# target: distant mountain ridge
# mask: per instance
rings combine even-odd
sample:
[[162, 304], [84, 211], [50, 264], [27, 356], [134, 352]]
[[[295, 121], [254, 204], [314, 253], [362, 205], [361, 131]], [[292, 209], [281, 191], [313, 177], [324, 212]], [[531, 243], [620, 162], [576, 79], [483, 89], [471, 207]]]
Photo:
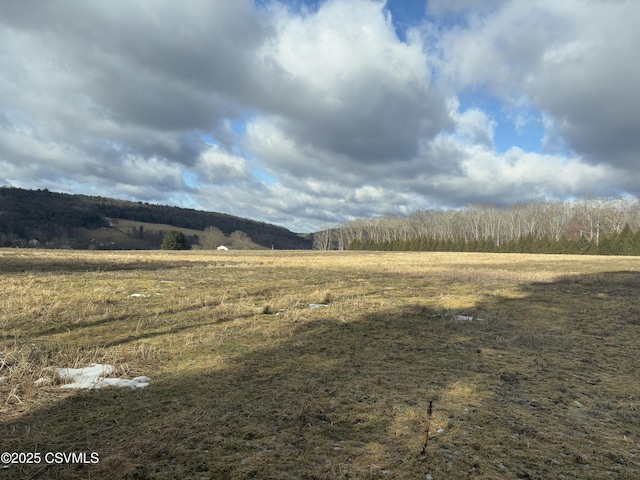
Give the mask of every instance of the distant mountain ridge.
[[[202, 231], [209, 227], [215, 227], [227, 235], [237, 232], [244, 232], [256, 244], [264, 248], [285, 249], [310, 249], [312, 245], [311, 237], [294, 233], [283, 227], [226, 214], [101, 197], [52, 192], [47, 190], [30, 190], [11, 187], [0, 187], [0, 247], [45, 245], [53, 247], [92, 248], [92, 244], [88, 237], [93, 233], [101, 233], [101, 238], [108, 238], [109, 230], [115, 228], [110, 219], [122, 219], [153, 224], [164, 224], [186, 229]], [[159, 248], [159, 239], [150, 234], [146, 242], [120, 244], [103, 241], [115, 248]], [[143, 232], [141, 228], [137, 240], [143, 240]], [[197, 242], [197, 235], [193, 235], [192, 242]]]

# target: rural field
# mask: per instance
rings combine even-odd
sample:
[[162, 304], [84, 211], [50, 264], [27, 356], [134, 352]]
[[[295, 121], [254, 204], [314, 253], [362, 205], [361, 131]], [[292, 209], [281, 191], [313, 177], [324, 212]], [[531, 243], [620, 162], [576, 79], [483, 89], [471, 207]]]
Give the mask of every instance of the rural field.
[[[640, 257], [562, 256], [505, 254], [282, 251], [174, 252], [93, 252], [3, 249], [0, 260], [0, 452], [87, 454], [85, 463], [0, 464], [0, 478], [25, 479], [403, 479], [640, 479]], [[51, 368], [86, 367], [93, 363], [113, 365], [112, 378], [151, 377], [147, 388], [62, 389]]]

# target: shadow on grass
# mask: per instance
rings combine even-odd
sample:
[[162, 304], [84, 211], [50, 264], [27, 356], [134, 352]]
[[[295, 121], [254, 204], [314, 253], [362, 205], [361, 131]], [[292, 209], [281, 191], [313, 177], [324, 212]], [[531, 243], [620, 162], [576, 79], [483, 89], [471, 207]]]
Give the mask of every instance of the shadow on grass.
[[[205, 312], [202, 316], [202, 304], [198, 303], [193, 305], [185, 306], [181, 308], [170, 308], [155, 312], [148, 317], [142, 318], [137, 314], [130, 314], [112, 315], [92, 321], [87, 321], [80, 323], [63, 323], [31, 335], [32, 338], [44, 337], [64, 333], [87, 331], [93, 328], [112, 328], [116, 331], [122, 322], [142, 322], [148, 327], [152, 327], [153, 331], [142, 331], [138, 334], [122, 337], [112, 341], [104, 341], [97, 344], [95, 339], [88, 336], [74, 346], [78, 348], [87, 348], [96, 347], [107, 348], [146, 339], [150, 339], [162, 336], [171, 335], [208, 326], [249, 318], [255, 315], [250, 313], [234, 316], [222, 314]], [[191, 320], [178, 325], [171, 326], [153, 325], [153, 319], [174, 315], [185, 317], [189, 314], [200, 314], [200, 317], [196, 316]], [[10, 335], [2, 335], [0, 338], [4, 340], [15, 338]], [[110, 338], [117, 337], [116, 333], [109, 333]]]
[[[637, 478], [640, 474], [640, 391], [636, 371], [640, 355], [636, 344], [640, 330], [640, 272], [615, 272], [565, 277], [555, 282], [524, 285], [518, 298], [489, 297], [470, 310], [438, 313], [416, 304], [399, 305], [396, 309], [364, 314], [351, 323], [333, 319], [331, 307], [310, 313], [309, 320], [291, 323], [289, 334], [223, 365], [181, 375], [155, 377], [150, 388], [137, 391], [110, 390], [81, 392], [0, 426], [0, 451], [33, 452], [99, 452], [100, 462], [94, 465], [12, 465], [0, 471], [0, 477], [19, 478], [242, 479], [246, 478], [361, 479], [443, 478], [607, 478]], [[427, 404], [435, 401], [427, 456], [419, 455], [424, 443]], [[483, 319], [471, 321], [455, 320], [455, 313]]]
[[145, 271], [156, 271], [198, 266], [214, 266], [218, 263], [225, 263], [213, 260], [205, 262], [197, 262], [181, 260], [155, 259], [151, 261], [141, 261], [137, 260], [112, 262], [108, 256], [93, 258], [84, 257], [75, 261], [71, 261], [67, 258], [48, 258], [41, 255], [34, 256], [4, 256], [0, 262], [0, 274], [32, 274], [36, 273], [51, 274], [63, 274], [79, 272], [111, 272], [140, 270]]

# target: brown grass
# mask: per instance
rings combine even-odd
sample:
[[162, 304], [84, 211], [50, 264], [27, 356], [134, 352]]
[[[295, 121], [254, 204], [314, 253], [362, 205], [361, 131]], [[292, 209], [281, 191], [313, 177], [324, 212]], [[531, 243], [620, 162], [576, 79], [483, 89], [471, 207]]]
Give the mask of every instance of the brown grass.
[[[2, 293], [0, 297], [0, 375], [8, 378], [0, 384], [0, 452], [99, 452], [100, 462], [94, 465], [12, 465], [0, 469], [0, 478], [242, 479], [247, 478], [359, 479], [452, 478], [586, 478], [640, 478], [640, 387], [636, 370], [640, 355], [636, 344], [640, 328], [640, 258], [428, 253], [307, 252], [83, 252], [0, 250]], [[152, 386], [143, 390], [66, 391], [33, 384], [50, 367], [81, 367], [91, 363], [112, 363], [119, 377], [151, 376]], [[429, 401], [433, 401], [428, 448], [423, 455]], [[457, 320], [456, 315], [473, 316], [475, 321]], [[327, 304], [325, 308], [309, 309], [311, 303]]]

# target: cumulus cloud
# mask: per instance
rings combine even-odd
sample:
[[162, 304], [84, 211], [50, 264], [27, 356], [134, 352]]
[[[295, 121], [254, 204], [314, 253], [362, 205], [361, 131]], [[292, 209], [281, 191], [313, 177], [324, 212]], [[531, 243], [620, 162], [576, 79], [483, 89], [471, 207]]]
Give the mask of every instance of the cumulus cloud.
[[251, 174], [247, 162], [243, 157], [225, 151], [218, 146], [213, 145], [201, 153], [196, 169], [203, 174], [208, 182], [219, 185], [234, 181], [250, 180]]
[[431, 76], [420, 41], [404, 43], [397, 38], [389, 15], [384, 9], [384, 3], [359, 0], [333, 1], [322, 4], [317, 12], [303, 16], [293, 16], [282, 8], [274, 10], [276, 34], [260, 49], [260, 56], [279, 73], [290, 89], [287, 100], [273, 108], [281, 115], [277, 124], [293, 142], [343, 155], [364, 164], [410, 158], [417, 152], [417, 139], [421, 136], [432, 136], [451, 123], [441, 94], [431, 89]]
[[457, 130], [462, 137], [461, 140], [467, 143], [483, 145], [489, 147], [494, 147], [494, 136], [495, 122], [488, 117], [486, 113], [476, 108], [472, 108], [461, 113], [457, 114]]
[[636, 28], [640, 18], [640, 9], [634, 0], [610, 2], [571, 0], [560, 2], [545, 0], [537, 2], [497, 2], [498, 8], [489, 15], [479, 15], [473, 11], [466, 11], [467, 26], [453, 28], [438, 39], [441, 55], [439, 64], [446, 77], [460, 88], [486, 86], [496, 95], [511, 103], [525, 97], [554, 120], [548, 126], [556, 130], [548, 135], [561, 137], [584, 160], [594, 164], [603, 163], [622, 168], [636, 168], [640, 137], [633, 133], [639, 126], [640, 99], [636, 93], [640, 72], [640, 68], [634, 58], [635, 45], [640, 44], [640, 31]]
[[90, 147], [106, 139], [124, 144], [130, 149], [147, 155], [158, 154], [187, 165], [197, 159], [198, 149], [183, 133], [195, 130], [211, 131], [237, 109], [237, 100], [249, 87], [243, 79], [252, 78], [247, 57], [261, 30], [249, 0], [228, 3], [195, 1], [180, 6], [174, 2], [157, 2], [152, 6], [142, 3], [107, 4], [98, 1], [74, 2], [58, 0], [35, 6], [30, 1], [13, 3], [3, 9], [0, 49], [8, 74], [0, 87], [6, 116], [18, 114], [23, 122], [55, 141], [81, 141]]
[[[609, 2], [580, 0], [523, 2], [517, 0], [471, 1], [432, 0], [426, 3], [426, 17], [399, 35], [392, 10], [405, 2], [366, 0], [329, 0], [311, 3], [275, 0], [118, 2], [55, 0], [44, 3], [26, 0], [4, 4], [0, 29], [0, 183], [170, 203], [242, 215], [307, 231], [361, 216], [408, 213], [418, 209], [478, 202], [508, 203], [591, 194], [640, 193], [629, 179], [637, 177], [640, 121], [639, 70], [634, 47], [640, 43], [640, 9], [633, 0]], [[536, 121], [541, 131], [541, 149], [532, 152], [523, 147], [495, 148], [507, 122], [519, 133]], [[472, 99], [490, 94], [497, 108]]]

